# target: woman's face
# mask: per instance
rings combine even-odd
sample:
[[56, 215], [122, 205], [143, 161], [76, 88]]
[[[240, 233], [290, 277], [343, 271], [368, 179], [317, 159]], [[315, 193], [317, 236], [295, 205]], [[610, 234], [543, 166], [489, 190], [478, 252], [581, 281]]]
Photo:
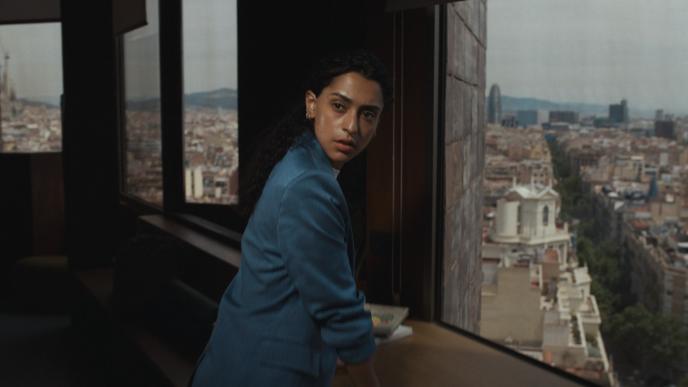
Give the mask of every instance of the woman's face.
[[370, 80], [355, 72], [350, 72], [335, 77], [329, 85], [317, 96], [311, 91], [306, 92], [305, 96], [307, 115], [314, 120], [314, 129], [317, 139], [335, 168], [339, 169], [347, 162], [364, 150], [374, 136], [383, 107], [383, 98], [380, 86], [376, 81]]

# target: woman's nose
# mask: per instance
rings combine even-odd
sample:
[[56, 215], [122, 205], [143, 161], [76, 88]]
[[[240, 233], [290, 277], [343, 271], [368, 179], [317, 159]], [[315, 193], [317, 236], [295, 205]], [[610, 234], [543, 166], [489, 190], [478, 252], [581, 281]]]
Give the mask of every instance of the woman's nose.
[[353, 137], [358, 134], [358, 115], [353, 112], [349, 114], [348, 113], [347, 119], [344, 124], [344, 128], [346, 132], [350, 134]]

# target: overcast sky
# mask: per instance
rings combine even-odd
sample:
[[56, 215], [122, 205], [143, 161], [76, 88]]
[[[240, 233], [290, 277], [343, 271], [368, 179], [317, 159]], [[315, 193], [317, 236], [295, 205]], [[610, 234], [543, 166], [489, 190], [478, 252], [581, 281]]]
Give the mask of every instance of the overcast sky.
[[4, 66], [4, 57], [7, 52], [10, 57], [8, 64], [10, 77], [19, 98], [33, 97], [42, 98], [59, 96], [62, 92], [62, 65], [61, 42], [61, 28], [59, 23], [42, 23], [29, 25], [0, 25], [0, 66]]
[[648, 109], [662, 108], [669, 112], [688, 114], [688, 0], [488, 0], [487, 91], [493, 83], [499, 83], [502, 95], [539, 98], [565, 102], [583, 102], [607, 104], [627, 98], [631, 108]]
[[[186, 93], [214, 90], [220, 88], [237, 88], [237, 41], [236, 0], [183, 0], [183, 43], [184, 89]], [[159, 60], [156, 54], [159, 50], [158, 22], [152, 16], [157, 14], [157, 0], [147, 0], [148, 25], [125, 35], [125, 44], [126, 90], [127, 98], [147, 98], [159, 96]], [[158, 74], [158, 77], [151, 77], [150, 74]]]
[[[237, 89], [237, 77], [236, 0], [183, 0], [184, 22], [184, 57], [185, 75], [184, 84], [186, 92], [206, 91], [225, 87]], [[59, 23], [0, 26], [0, 55], [10, 53], [9, 73], [19, 97], [32, 98], [58, 97], [62, 92], [61, 28]], [[158, 45], [157, 0], [147, 0], [148, 25], [126, 35], [125, 49], [129, 55], [127, 67], [131, 71], [126, 80], [127, 97], [143, 98], [159, 95], [159, 64], [157, 55]], [[0, 57], [0, 67], [5, 62]]]

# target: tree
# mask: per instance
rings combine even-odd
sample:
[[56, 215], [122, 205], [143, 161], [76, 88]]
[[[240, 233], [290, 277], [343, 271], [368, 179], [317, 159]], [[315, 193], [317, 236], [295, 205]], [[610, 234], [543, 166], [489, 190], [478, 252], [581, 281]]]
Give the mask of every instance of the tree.
[[644, 306], [637, 304], [626, 308], [620, 313], [612, 315], [609, 321], [609, 325], [606, 330], [613, 344], [624, 356], [629, 362], [641, 368], [646, 375], [666, 375], [671, 379], [680, 374], [681, 368], [688, 360], [688, 333], [681, 323], [670, 317], [652, 314]]

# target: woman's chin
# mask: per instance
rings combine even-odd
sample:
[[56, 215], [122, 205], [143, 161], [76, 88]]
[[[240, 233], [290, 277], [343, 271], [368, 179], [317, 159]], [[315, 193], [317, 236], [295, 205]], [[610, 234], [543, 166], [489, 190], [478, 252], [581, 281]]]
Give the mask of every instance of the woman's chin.
[[349, 161], [350, 159], [347, 155], [339, 153], [335, 155], [333, 156], [335, 157], [330, 157], [331, 162], [333, 167], [337, 169], [341, 169], [345, 163]]

